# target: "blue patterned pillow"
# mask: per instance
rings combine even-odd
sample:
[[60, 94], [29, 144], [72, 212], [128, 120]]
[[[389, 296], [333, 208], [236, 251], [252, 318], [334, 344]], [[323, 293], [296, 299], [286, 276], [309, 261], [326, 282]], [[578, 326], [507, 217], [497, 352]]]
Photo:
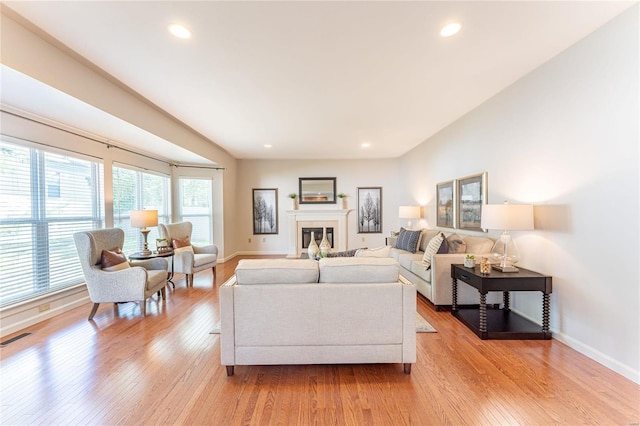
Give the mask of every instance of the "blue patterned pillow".
[[417, 248], [420, 238], [422, 231], [420, 230], [412, 231], [401, 228], [398, 236], [396, 242], [396, 248], [401, 249], [407, 251], [411, 253], [416, 253]]

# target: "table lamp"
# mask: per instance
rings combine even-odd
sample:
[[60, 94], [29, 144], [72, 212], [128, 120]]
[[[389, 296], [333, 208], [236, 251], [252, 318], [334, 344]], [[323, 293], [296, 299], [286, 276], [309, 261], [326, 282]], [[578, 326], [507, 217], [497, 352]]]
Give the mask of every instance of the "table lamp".
[[[399, 206], [399, 218], [403, 219], [417, 219], [421, 217], [421, 210], [420, 206]], [[407, 229], [412, 230], [412, 224], [411, 220], [408, 221]]]
[[150, 231], [147, 227], [154, 226], [158, 226], [158, 210], [135, 210], [130, 212], [131, 226], [135, 228], [142, 228], [141, 232], [144, 238], [144, 245], [141, 254], [150, 256], [151, 252], [148, 248], [147, 238]]
[[485, 205], [482, 207], [481, 222], [481, 227], [485, 229], [499, 229], [503, 231], [499, 239], [497, 239], [492, 249], [491, 254], [493, 261], [492, 268], [503, 272], [518, 272], [518, 268], [513, 266], [520, 258], [519, 250], [509, 234], [509, 230], [530, 230], [534, 229], [533, 216], [533, 205], [514, 205], [506, 203], [499, 205]]

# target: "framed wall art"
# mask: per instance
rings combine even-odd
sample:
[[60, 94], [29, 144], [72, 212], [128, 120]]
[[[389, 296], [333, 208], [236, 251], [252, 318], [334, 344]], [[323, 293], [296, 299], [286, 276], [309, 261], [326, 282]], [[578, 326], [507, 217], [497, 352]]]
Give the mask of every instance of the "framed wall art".
[[358, 208], [357, 213], [358, 229], [358, 233], [382, 233], [382, 187], [359, 187], [357, 190], [357, 202]]
[[252, 190], [253, 194], [253, 231], [254, 235], [261, 234], [278, 234], [278, 190], [274, 188], [270, 189], [254, 189]]
[[486, 231], [481, 228], [481, 222], [482, 206], [487, 203], [487, 172], [465, 177], [457, 180], [457, 206], [456, 210], [457, 224], [457, 228], [461, 229], [477, 231]]
[[436, 184], [436, 213], [437, 219], [436, 223], [438, 227], [453, 228], [455, 227], [455, 197], [456, 181], [452, 180]]
[[299, 204], [336, 204], [336, 177], [306, 177], [304, 178], [299, 178]]

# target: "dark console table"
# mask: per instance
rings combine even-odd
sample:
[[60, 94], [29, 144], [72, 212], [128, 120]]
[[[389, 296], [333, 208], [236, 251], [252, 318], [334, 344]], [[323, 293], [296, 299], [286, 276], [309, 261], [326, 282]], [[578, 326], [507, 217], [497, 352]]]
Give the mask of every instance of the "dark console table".
[[[550, 295], [552, 291], [552, 278], [520, 267], [519, 273], [505, 273], [493, 270], [487, 275], [480, 274], [479, 265], [474, 268], [467, 268], [460, 264], [452, 264], [451, 268], [452, 286], [452, 314], [462, 322], [482, 339], [551, 339], [552, 334], [549, 330]], [[510, 291], [542, 291], [542, 327], [510, 310]], [[469, 308], [459, 309], [457, 305], [457, 298], [458, 280], [463, 282], [477, 289], [480, 294], [480, 303], [479, 308]], [[503, 308], [487, 310], [486, 301], [486, 296], [489, 291], [503, 291]]]

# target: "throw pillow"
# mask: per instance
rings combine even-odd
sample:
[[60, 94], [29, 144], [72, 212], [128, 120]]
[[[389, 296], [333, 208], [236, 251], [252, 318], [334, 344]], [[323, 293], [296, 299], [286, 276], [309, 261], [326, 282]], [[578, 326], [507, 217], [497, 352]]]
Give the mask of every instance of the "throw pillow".
[[440, 253], [446, 253], [447, 247], [444, 242], [446, 241], [443, 233], [439, 233], [439, 234], [432, 238], [427, 245], [424, 254], [422, 261], [425, 270], [429, 270], [431, 267], [431, 259], [432, 255]]
[[396, 248], [401, 249], [407, 251], [411, 253], [416, 253], [417, 248], [422, 232], [421, 230], [413, 231], [407, 230], [402, 227], [396, 241]]
[[467, 247], [466, 243], [463, 241], [461, 236], [457, 234], [453, 234], [446, 238], [449, 248], [449, 253], [466, 253]]
[[359, 249], [353, 249], [351, 250], [344, 251], [338, 252], [329, 252], [326, 257], [354, 257]]
[[390, 257], [390, 253], [391, 247], [389, 246], [378, 247], [380, 248], [368, 249], [360, 249], [356, 252], [355, 257], [379, 257], [377, 258], [386, 257]]
[[130, 266], [124, 254], [120, 248], [115, 248], [111, 250], [103, 250], [101, 254], [101, 269], [110, 272], [117, 271], [130, 268]]
[[173, 239], [172, 241], [172, 245], [174, 249], [190, 246], [191, 246], [190, 240], [190, 236], [187, 236], [181, 239]]

